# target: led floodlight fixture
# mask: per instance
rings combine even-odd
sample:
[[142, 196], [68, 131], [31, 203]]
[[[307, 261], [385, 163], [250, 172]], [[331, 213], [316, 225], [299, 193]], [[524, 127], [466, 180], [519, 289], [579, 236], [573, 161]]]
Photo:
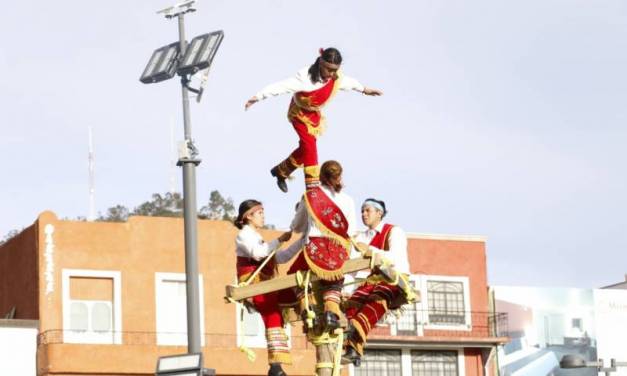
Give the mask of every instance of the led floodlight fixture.
[[185, 354], [169, 356], [164, 356], [159, 358], [157, 364], [156, 375], [162, 376], [177, 375], [183, 372], [186, 374], [195, 375], [200, 375], [202, 370], [202, 363], [203, 361], [201, 353], [193, 353], [191, 354]]
[[154, 51], [147, 65], [140, 78], [140, 81], [147, 84], [150, 83], [154, 83], [166, 80], [172, 78], [176, 73], [180, 48], [179, 42], [176, 42], [162, 47]]
[[197, 36], [188, 45], [184, 56], [181, 61], [177, 71], [178, 75], [193, 74], [209, 67], [219, 47], [224, 36], [223, 30], [213, 32]]

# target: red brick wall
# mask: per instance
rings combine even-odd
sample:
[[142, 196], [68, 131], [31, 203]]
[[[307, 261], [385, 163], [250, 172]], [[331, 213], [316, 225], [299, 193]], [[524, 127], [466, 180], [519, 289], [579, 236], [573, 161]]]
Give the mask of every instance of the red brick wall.
[[39, 318], [38, 307], [38, 263], [37, 240], [37, 225], [33, 224], [14, 237], [0, 247], [0, 318], [4, 316], [12, 307], [16, 307], [16, 319], [31, 319], [35, 320]]

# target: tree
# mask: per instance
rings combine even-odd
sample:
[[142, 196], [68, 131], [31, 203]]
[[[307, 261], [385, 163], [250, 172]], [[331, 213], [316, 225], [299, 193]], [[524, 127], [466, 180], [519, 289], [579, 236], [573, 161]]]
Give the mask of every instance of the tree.
[[166, 217], [183, 217], [183, 200], [180, 193], [169, 193], [169, 192], [164, 195], [156, 194], [152, 194], [152, 201], [147, 201], [135, 208], [131, 215], [153, 216]]
[[[184, 204], [181, 193], [169, 193], [161, 194], [155, 193], [149, 201], [144, 202], [130, 211], [126, 206], [119, 204], [108, 209], [105, 215], [99, 216], [98, 221], [119, 222], [124, 222], [132, 215], [170, 217], [182, 217]], [[236, 216], [236, 212], [232, 198], [224, 198], [216, 189], [210, 193], [209, 202], [198, 211], [198, 217], [202, 219], [223, 220], [233, 221]]]
[[0, 245], [2, 245], [7, 242], [14, 237], [20, 233], [23, 229], [22, 230], [12, 229], [14, 230], [10, 230], [1, 240], [0, 238]]
[[100, 215], [97, 219], [97, 221], [114, 222], [124, 222], [128, 219], [129, 213], [129, 208], [119, 204], [115, 206], [108, 209], [105, 216]]
[[215, 220], [222, 220], [233, 221], [236, 217], [236, 212], [232, 198], [224, 198], [216, 189], [210, 193], [208, 205], [201, 207], [199, 214], [199, 218]]

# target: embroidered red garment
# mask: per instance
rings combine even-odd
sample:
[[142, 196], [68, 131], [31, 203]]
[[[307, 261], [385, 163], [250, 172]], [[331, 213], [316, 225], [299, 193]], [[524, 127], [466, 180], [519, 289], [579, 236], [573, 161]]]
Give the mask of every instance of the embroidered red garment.
[[330, 80], [320, 88], [309, 92], [298, 92], [293, 95], [288, 112], [288, 120], [294, 124], [302, 123], [306, 126], [310, 134], [317, 136], [322, 131], [319, 127], [322, 117], [319, 109], [328, 102], [335, 93], [339, 87], [341, 78], [339, 76]]
[[391, 231], [394, 226], [390, 224], [384, 224], [382, 230], [375, 235], [371, 241], [370, 245], [382, 250], [389, 251], [389, 235]]
[[305, 194], [305, 200], [310, 217], [311, 217], [325, 237], [310, 237], [304, 253], [307, 262], [311, 269], [321, 278], [327, 280], [334, 280], [341, 279], [343, 276], [341, 269], [344, 263], [349, 257], [350, 243], [348, 233], [348, 221], [341, 210], [324, 192], [320, 187], [314, 187], [307, 190]]

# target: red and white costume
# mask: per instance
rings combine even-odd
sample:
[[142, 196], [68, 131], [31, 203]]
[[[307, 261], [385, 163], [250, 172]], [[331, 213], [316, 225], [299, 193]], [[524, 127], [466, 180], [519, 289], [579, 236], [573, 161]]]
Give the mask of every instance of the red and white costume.
[[[281, 299], [279, 291], [253, 297], [253, 304], [262, 317], [266, 330], [266, 337], [268, 349], [268, 363], [292, 363], [288, 345], [288, 338], [283, 329], [284, 323], [280, 307]], [[236, 240], [237, 268], [238, 282], [245, 282], [271, 253], [279, 248], [280, 242], [276, 239], [266, 243], [260, 234], [252, 227], [245, 224], [238, 234]], [[255, 278], [253, 283], [271, 279], [275, 276], [277, 263], [287, 263], [301, 249], [297, 246], [291, 246], [284, 250], [277, 251], [273, 259], [269, 261]]]
[[[348, 344], [355, 348], [359, 354], [363, 354], [363, 346], [370, 331], [388, 310], [400, 308], [399, 302], [403, 301], [404, 292], [398, 286], [389, 284], [376, 270], [369, 273], [365, 282], [358, 287], [346, 303], [346, 315], [356, 330], [355, 335], [348, 340]], [[409, 275], [409, 264], [407, 254], [407, 239], [403, 230], [399, 227], [381, 223], [374, 229], [368, 229], [359, 233], [356, 239], [357, 242], [368, 244], [374, 258], [376, 253], [380, 253], [391, 262], [397, 272]], [[363, 276], [363, 272], [359, 272], [358, 277]], [[353, 257], [361, 257], [361, 255], [354, 254]]]
[[341, 289], [343, 278], [342, 267], [345, 261], [349, 259], [351, 247], [349, 235], [354, 232], [355, 224], [355, 207], [353, 199], [344, 192], [336, 192], [323, 185], [308, 189], [303, 196], [291, 225], [292, 231], [304, 233], [303, 239], [304, 247], [290, 268], [289, 273], [306, 270], [312, 270], [321, 280], [325, 310], [341, 316], [339, 305], [341, 297]]
[[321, 113], [322, 107], [328, 103], [338, 90], [352, 90], [363, 92], [364, 86], [355, 79], [343, 75], [338, 71], [335, 78], [330, 79], [325, 82], [319, 82], [313, 83], [310, 78], [307, 67], [302, 69], [293, 77], [267, 86], [255, 95], [256, 99], [261, 100], [283, 94], [293, 94], [288, 111], [288, 119], [292, 124], [299, 138], [299, 146], [283, 161], [277, 165], [278, 173], [283, 178], [287, 178], [297, 167], [304, 166], [306, 183], [317, 181], [319, 173], [317, 147], [317, 138], [324, 130], [324, 117]]

